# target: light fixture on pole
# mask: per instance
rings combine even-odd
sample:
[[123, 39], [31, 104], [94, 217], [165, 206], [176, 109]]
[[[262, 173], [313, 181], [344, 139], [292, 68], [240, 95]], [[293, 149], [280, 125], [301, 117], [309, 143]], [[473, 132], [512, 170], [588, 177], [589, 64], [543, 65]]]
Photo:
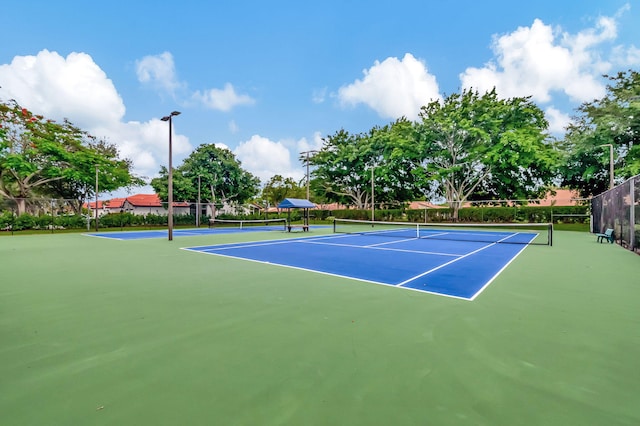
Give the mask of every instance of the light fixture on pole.
[[172, 161], [172, 118], [180, 114], [180, 111], [173, 111], [167, 116], [162, 117], [161, 120], [169, 122], [169, 151], [168, 174], [168, 240], [171, 241], [173, 240], [173, 184]]
[[603, 145], [599, 145], [599, 147], [609, 147], [609, 174], [610, 180], [609, 189], [612, 189], [614, 186], [614, 173], [613, 144], [601, 144]]

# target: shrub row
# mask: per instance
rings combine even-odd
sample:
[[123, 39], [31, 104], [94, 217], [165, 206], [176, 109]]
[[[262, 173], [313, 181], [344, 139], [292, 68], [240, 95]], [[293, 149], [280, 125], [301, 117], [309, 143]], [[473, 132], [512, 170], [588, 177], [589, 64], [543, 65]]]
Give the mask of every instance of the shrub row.
[[[588, 223], [588, 216], [579, 216], [588, 214], [588, 206], [545, 207], [535, 206], [503, 207], [483, 207], [460, 208], [458, 222], [479, 223], [485, 222], [504, 223], [521, 222], [544, 223], [550, 222], [559, 223]], [[46, 216], [33, 216], [26, 213], [16, 217], [10, 210], [0, 213], [0, 230], [55, 229], [81, 229], [87, 227], [87, 217], [82, 215]], [[437, 222], [450, 222], [453, 216], [450, 208], [413, 210], [399, 209], [375, 210], [375, 219], [383, 221]], [[140, 215], [125, 213], [104, 215], [99, 218], [99, 228], [150, 226], [167, 226], [167, 216], [154, 214]], [[344, 210], [314, 210], [310, 212], [311, 219], [318, 221], [330, 220], [334, 217], [338, 218], [367, 220], [371, 219], [371, 210], [346, 209]], [[302, 220], [303, 210], [293, 210], [289, 213], [269, 214], [268, 219], [289, 217], [293, 222]], [[195, 215], [174, 215], [174, 225], [195, 225]], [[220, 215], [220, 219], [264, 219], [265, 215], [253, 214], [240, 216]], [[207, 224], [209, 217], [201, 216], [200, 224]], [[90, 218], [90, 228], [95, 227], [94, 219]]]
[[[533, 206], [503, 207], [483, 207], [469, 207], [461, 208], [458, 213], [458, 221], [465, 223], [515, 223], [519, 222], [540, 223], [588, 223], [589, 219], [587, 215], [589, 211], [588, 206], [555, 206], [551, 207]], [[453, 218], [453, 210], [448, 208], [434, 208], [432, 209], [407, 210], [401, 209], [375, 210], [375, 220], [389, 221], [428, 222], [451, 222]], [[325, 220], [332, 217], [348, 219], [371, 220], [371, 210], [361, 210], [349, 209], [347, 210], [315, 210], [311, 213], [319, 220]]]

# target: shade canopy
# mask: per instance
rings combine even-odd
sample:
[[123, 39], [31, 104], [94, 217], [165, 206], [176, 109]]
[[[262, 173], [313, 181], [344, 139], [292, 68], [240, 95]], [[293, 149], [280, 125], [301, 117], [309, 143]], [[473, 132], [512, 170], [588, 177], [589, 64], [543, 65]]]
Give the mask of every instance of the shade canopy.
[[316, 205], [308, 200], [304, 199], [287, 198], [278, 204], [277, 208], [289, 208], [287, 209], [296, 208], [315, 208]]

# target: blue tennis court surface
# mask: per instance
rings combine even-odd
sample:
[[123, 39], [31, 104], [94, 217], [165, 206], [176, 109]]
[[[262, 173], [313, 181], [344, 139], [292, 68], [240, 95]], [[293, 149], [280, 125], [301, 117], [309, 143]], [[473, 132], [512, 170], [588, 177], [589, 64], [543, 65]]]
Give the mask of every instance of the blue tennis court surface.
[[[283, 227], [266, 226], [262, 227], [258, 226], [250, 226], [252, 227], [240, 228], [231, 227], [229, 228], [203, 228], [181, 229], [173, 229], [173, 237], [198, 236], [203, 235], [222, 234], [248, 232], [258, 232], [269, 231], [284, 232]], [[168, 238], [168, 230], [163, 229], [161, 230], [129, 231], [120, 231], [88, 233], [84, 235], [102, 238], [121, 240], [132, 240], [158, 238]], [[326, 226], [311, 226], [312, 229], [323, 227], [326, 228]]]
[[[300, 269], [394, 287], [443, 295], [472, 301], [526, 246], [522, 244], [505, 244], [468, 241], [453, 241], [410, 238], [398, 239], [375, 235], [334, 234], [327, 236], [205, 246], [184, 248], [186, 250]], [[534, 238], [536, 234], [529, 234], [527, 242]], [[518, 234], [520, 239], [525, 234]]]

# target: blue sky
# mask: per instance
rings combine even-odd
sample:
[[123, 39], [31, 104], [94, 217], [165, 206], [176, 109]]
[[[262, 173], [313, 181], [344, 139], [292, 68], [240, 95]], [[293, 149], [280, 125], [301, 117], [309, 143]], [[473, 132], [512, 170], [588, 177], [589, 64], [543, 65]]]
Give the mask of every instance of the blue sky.
[[531, 96], [546, 113], [553, 132], [559, 136], [577, 105], [604, 95], [605, 80], [600, 76], [640, 67], [640, 1], [630, 0], [603, 0], [514, 2], [510, 1], [326, 1], [320, 2], [264, 1], [112, 1], [96, 3], [73, 1], [9, 2], [3, 5], [0, 20], [4, 38], [0, 52], [0, 100], [16, 99], [24, 107], [58, 120], [66, 117], [79, 126], [118, 145], [123, 156], [133, 159], [136, 173], [153, 178], [168, 159], [168, 127], [160, 118], [175, 109], [183, 113], [174, 119], [174, 165], [178, 165], [198, 144], [217, 143], [232, 149], [245, 168], [266, 182], [274, 173], [301, 179], [305, 171], [297, 156], [300, 152], [321, 147], [321, 139], [343, 128], [355, 134], [391, 122], [403, 115], [415, 120], [421, 104], [470, 87], [483, 91], [496, 86], [501, 97]]

